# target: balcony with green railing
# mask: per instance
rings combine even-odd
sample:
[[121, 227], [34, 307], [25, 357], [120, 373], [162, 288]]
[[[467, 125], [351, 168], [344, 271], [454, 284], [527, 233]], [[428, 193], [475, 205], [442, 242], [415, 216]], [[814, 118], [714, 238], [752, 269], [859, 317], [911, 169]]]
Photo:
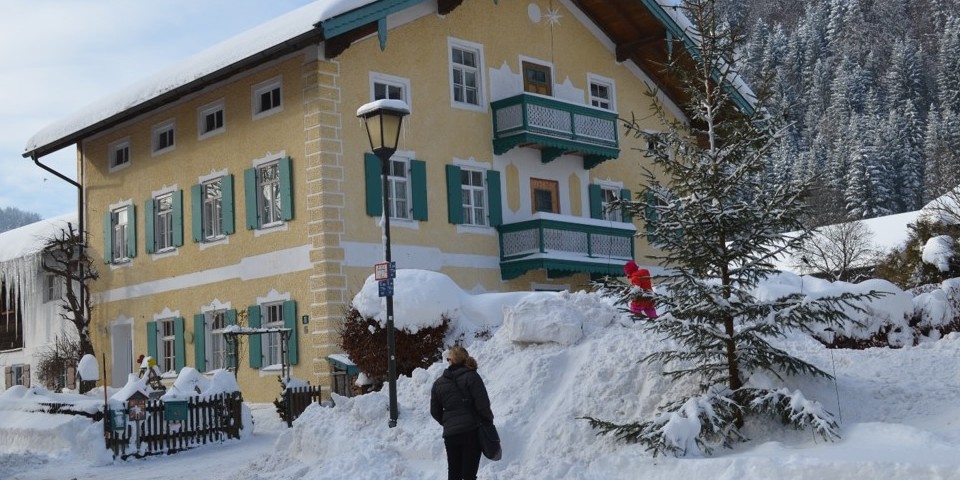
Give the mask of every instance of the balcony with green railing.
[[498, 156], [520, 145], [541, 149], [541, 162], [547, 163], [565, 154], [582, 155], [585, 169], [590, 169], [606, 160], [618, 157], [620, 152], [617, 129], [617, 113], [606, 110], [572, 103], [536, 94], [524, 93], [492, 102], [493, 122], [493, 150]]
[[585, 273], [609, 275], [623, 275], [623, 264], [633, 257], [635, 228], [632, 223], [599, 220], [540, 212], [533, 215], [531, 219], [498, 226], [500, 249], [500, 260], [501, 278], [505, 280], [516, 278], [531, 270], [545, 269], [550, 277], [555, 278], [577, 273]]

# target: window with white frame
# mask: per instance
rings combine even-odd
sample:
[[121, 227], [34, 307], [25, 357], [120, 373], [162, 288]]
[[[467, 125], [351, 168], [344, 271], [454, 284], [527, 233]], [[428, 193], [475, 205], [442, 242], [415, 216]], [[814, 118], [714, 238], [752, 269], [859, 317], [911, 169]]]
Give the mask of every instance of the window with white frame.
[[391, 218], [404, 219], [410, 219], [411, 214], [410, 209], [410, 184], [408, 164], [407, 159], [401, 158], [391, 158], [389, 164], [389, 171], [387, 180], [388, 184], [388, 204], [389, 214]]
[[225, 131], [224, 102], [222, 100], [203, 106], [198, 109], [198, 135], [200, 139], [207, 138], [216, 135]]
[[121, 140], [110, 144], [108, 148], [109, 162], [109, 170], [112, 171], [130, 164], [130, 144], [129, 140]]
[[282, 78], [275, 78], [259, 84], [253, 87], [253, 113], [254, 119], [261, 118], [282, 111]]
[[220, 239], [225, 235], [223, 217], [223, 178], [221, 177], [209, 181], [202, 184], [201, 189], [201, 196], [203, 204], [202, 209], [202, 221], [203, 237], [204, 241], [210, 241]]
[[[262, 355], [263, 355], [263, 366], [277, 365], [282, 363], [282, 348], [281, 343], [282, 337], [280, 332], [272, 332], [264, 334]], [[283, 302], [271, 304], [262, 305], [262, 328], [284, 328], [283, 315]]]
[[484, 180], [484, 171], [480, 170], [460, 167], [463, 214], [463, 223], [467, 225], [486, 226], [487, 222], [486, 190]]
[[162, 372], [176, 371], [176, 338], [175, 319], [170, 318], [157, 321], [158, 358], [157, 363]]
[[226, 314], [226, 310], [217, 310], [205, 312], [206, 334], [206, 371], [226, 368], [227, 364], [227, 349], [226, 342], [223, 332], [227, 325]]
[[370, 80], [371, 98], [373, 101], [382, 99], [399, 100], [403, 101], [409, 105], [410, 101], [409, 97], [410, 85], [409, 79], [374, 72], [370, 72]]
[[279, 166], [279, 162], [271, 162], [260, 166], [256, 168], [257, 180], [257, 206], [259, 213], [260, 225], [265, 226], [281, 222], [281, 191]]
[[62, 297], [62, 282], [61, 277], [55, 274], [49, 273], [44, 275], [43, 282], [43, 301], [46, 302], [59, 301]]
[[589, 91], [589, 103], [594, 107], [614, 111], [616, 110], [615, 100], [615, 90], [613, 80], [590, 74], [592, 75], [588, 75]]
[[619, 208], [611, 208], [611, 204], [619, 200], [619, 195], [620, 189], [612, 186], [601, 185], [600, 191], [601, 195], [601, 206], [602, 204], [601, 214], [603, 220], [615, 221], [619, 222], [623, 219], [621, 211]]
[[174, 247], [174, 208], [173, 191], [154, 198], [154, 243], [156, 252], [160, 252]]
[[472, 109], [482, 109], [483, 97], [482, 77], [483, 65], [483, 52], [482, 45], [453, 39], [448, 40], [449, 48], [451, 99], [454, 106]]
[[129, 230], [129, 208], [126, 206], [112, 210], [110, 215], [112, 236], [110, 244], [111, 249], [110, 254], [111, 263], [121, 263], [129, 260], [127, 249]]
[[158, 125], [154, 126], [152, 132], [152, 139], [153, 153], [156, 154], [164, 153], [175, 148], [175, 121], [171, 120]]
[[11, 369], [12, 375], [12, 385], [28, 385], [25, 382], [25, 374], [28, 369], [22, 364], [18, 364], [16, 365], [12, 365]]

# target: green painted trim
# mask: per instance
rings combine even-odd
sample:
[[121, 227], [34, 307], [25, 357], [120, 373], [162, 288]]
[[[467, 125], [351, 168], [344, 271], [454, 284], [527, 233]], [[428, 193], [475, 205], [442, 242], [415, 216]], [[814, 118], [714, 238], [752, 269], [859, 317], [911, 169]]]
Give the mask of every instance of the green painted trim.
[[259, 224], [257, 202], [257, 173], [255, 168], [249, 168], [244, 170], [244, 176], [245, 220], [247, 229], [252, 230], [259, 228]]
[[178, 247], [183, 246], [184, 229], [183, 218], [183, 189], [179, 189], [173, 193], [173, 246]]
[[[421, 3], [426, 0], [380, 0], [327, 19], [320, 23], [325, 39], [329, 39], [352, 30], [374, 22], [378, 23], [390, 15]], [[385, 46], [385, 37], [380, 43]]]
[[194, 337], [195, 368], [200, 372], [204, 372], [207, 370], [206, 363], [206, 334], [205, 315], [201, 313], [193, 316], [194, 329], [193, 333]]
[[[262, 367], [262, 335], [251, 335], [249, 338], [249, 365], [251, 368], [258, 369]], [[261, 310], [259, 305], [252, 305], [247, 308], [248, 316], [248, 326], [252, 328], [259, 328], [261, 325]]]
[[126, 207], [128, 211], [127, 238], [127, 256], [131, 259], [135, 258], [137, 254], [137, 230], [136, 226], [137, 224], [136, 207], [133, 203]]
[[203, 236], [202, 227], [203, 223], [202, 214], [202, 191], [203, 187], [201, 183], [192, 185], [190, 190], [191, 194], [191, 230], [192, 242], [197, 243], [203, 241]]
[[[660, 4], [658, 0], [641, 0], [641, 2], [667, 30], [668, 46], [673, 44], [669, 42], [671, 34], [676, 37], [682, 39], [685, 47], [695, 57], [699, 55], [699, 48], [696, 43], [674, 20], [665, 10], [666, 6]], [[741, 91], [725, 80], [723, 84], [732, 97], [736, 105], [744, 112], [748, 115], [753, 115], [755, 111], [754, 107], [748, 102]]]
[[223, 223], [223, 233], [227, 235], [235, 234], [235, 215], [234, 190], [234, 179], [233, 174], [227, 174], [222, 177], [221, 184], [221, 211]]
[[288, 300], [283, 303], [282, 312], [284, 327], [290, 329], [290, 333], [287, 340], [287, 361], [289, 365], [297, 365], [299, 360], [298, 347], [298, 322], [296, 302], [293, 300]]
[[448, 222], [452, 224], [463, 224], [463, 209], [461, 177], [461, 169], [458, 165], [447, 164], [445, 167], [447, 190]]
[[287, 156], [280, 159], [278, 163], [279, 169], [279, 173], [281, 204], [281, 219], [284, 221], [291, 221], [294, 217], [293, 192], [293, 170], [291, 157]]
[[185, 321], [183, 317], [176, 317], [174, 320], [174, 330], [175, 336], [174, 340], [175, 360], [174, 365], [176, 370], [179, 372], [186, 366], [185, 329]]
[[588, 193], [590, 212], [590, 217], [594, 219], [602, 219], [602, 211], [603, 209], [601, 193], [601, 186], [598, 184], [590, 184], [588, 187]]
[[371, 153], [364, 153], [364, 160], [365, 207], [367, 215], [373, 217], [381, 216], [383, 211], [382, 196], [382, 192], [383, 182], [381, 170], [382, 169], [381, 160], [375, 155]]
[[414, 220], [421, 221], [428, 221], [428, 189], [426, 167], [426, 162], [422, 160], [410, 160], [410, 184], [412, 200], [412, 216]]
[[502, 199], [501, 176], [499, 171], [493, 170], [488, 170], [486, 174], [488, 202], [488, 222], [490, 226], [497, 227], [503, 223], [502, 204]]
[[552, 272], [552, 276], [565, 276], [580, 273], [585, 273], [621, 276], [626, 259], [611, 259], [606, 262], [588, 262], [568, 260], [539, 258], [534, 259], [507, 261], [500, 261], [501, 280], [509, 280], [517, 278], [530, 271], [543, 269]]
[[103, 257], [104, 263], [108, 264], [112, 263], [112, 255], [113, 219], [111, 211], [107, 211], [103, 217]]
[[159, 361], [157, 354], [158, 347], [157, 342], [157, 327], [155, 321], [148, 321], [146, 324], [147, 350], [147, 356], [152, 357], [155, 361]]
[[325, 359], [330, 365], [334, 367], [345, 371], [348, 376], [354, 376], [359, 375], [360, 371], [358, 366], [354, 365], [349, 365], [329, 356]]
[[146, 253], [150, 254], [154, 253], [156, 248], [155, 227], [155, 206], [153, 198], [149, 198], [144, 201], [144, 208], [145, 216], [144, 220], [145, 236], [145, 249]]

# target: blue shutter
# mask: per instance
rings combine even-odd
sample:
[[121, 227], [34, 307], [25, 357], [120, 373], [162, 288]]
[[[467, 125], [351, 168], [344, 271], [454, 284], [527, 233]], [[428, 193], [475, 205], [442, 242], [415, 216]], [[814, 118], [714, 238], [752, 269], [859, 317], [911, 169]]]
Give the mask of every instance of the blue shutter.
[[155, 360], [158, 360], [157, 353], [157, 327], [155, 321], [146, 321], [147, 355]]
[[244, 170], [245, 211], [246, 217], [246, 225], [247, 229], [254, 230], [259, 228], [257, 201], [257, 172], [255, 168], [252, 168]]
[[[631, 190], [627, 189], [620, 189], [620, 199], [626, 201], [632, 201], [632, 194]], [[625, 208], [621, 209], [622, 217], [623, 222], [632, 222], [633, 218], [631, 213]]]
[[183, 233], [184, 229], [183, 222], [183, 209], [182, 205], [183, 199], [183, 191], [179, 189], [173, 193], [173, 246], [178, 247], [183, 246]]
[[137, 221], [136, 220], [136, 206], [132, 204], [127, 207], [128, 212], [127, 239], [127, 254], [128, 258], [135, 258], [137, 253], [136, 242], [137, 235], [136, 230]]
[[185, 353], [185, 322], [183, 317], [176, 317], [174, 320], [174, 330], [175, 336], [174, 340], [175, 358], [175, 369], [179, 372], [183, 369], [186, 364]]
[[223, 229], [223, 233], [227, 235], [235, 233], [235, 226], [234, 189], [234, 180], [232, 174], [226, 174], [221, 181], [222, 209]]
[[207, 370], [206, 365], [206, 360], [205, 339], [206, 334], [205, 315], [201, 313], [202, 314], [195, 314], [193, 318], [194, 322], [194, 332], [195, 368], [200, 372], [204, 372]]
[[292, 172], [292, 161], [290, 157], [285, 157], [279, 160], [280, 189], [281, 203], [281, 219], [285, 221], [289, 221], [293, 219], [294, 211], [293, 199]]
[[428, 197], [426, 177], [426, 163], [421, 160], [410, 160], [412, 202], [412, 215], [414, 220], [423, 221], [428, 221]]
[[448, 222], [454, 224], [463, 224], [463, 203], [462, 196], [461, 171], [460, 167], [456, 165], [446, 165], [447, 202], [448, 210]]
[[298, 363], [298, 332], [297, 317], [296, 302], [292, 300], [283, 302], [283, 315], [284, 327], [290, 329], [290, 333], [288, 339], [287, 351], [288, 357], [288, 364], [295, 365]]
[[602, 195], [601, 197], [602, 190], [601, 186], [597, 184], [590, 184], [588, 187], [590, 215], [591, 218], [596, 219], [602, 219], [603, 208], [602, 201]]
[[155, 252], [156, 242], [154, 236], [154, 231], [155, 227], [154, 223], [155, 215], [155, 207], [153, 199], [151, 198], [144, 201], [145, 211], [145, 249], [146, 253], [150, 254]]
[[364, 158], [364, 163], [366, 210], [368, 216], [376, 217], [381, 216], [383, 207], [382, 190], [383, 186], [382, 182], [381, 167], [381, 162], [379, 158], [371, 153], [365, 153]]
[[202, 241], [204, 237], [203, 232], [203, 225], [202, 212], [203, 208], [202, 197], [202, 184], [196, 184], [191, 186], [191, 230], [193, 242], [197, 243]]
[[[262, 335], [251, 335], [249, 338], [249, 349], [250, 353], [249, 364], [251, 368], [259, 369], [262, 364], [261, 341]], [[248, 319], [249, 327], [254, 328], [259, 328], [261, 325], [261, 313], [259, 305], [253, 305], [248, 307]]]
[[488, 202], [489, 210], [488, 217], [490, 226], [498, 226], [503, 223], [502, 216], [502, 202], [501, 193], [500, 172], [493, 170], [487, 170], [486, 174]]
[[108, 211], [108, 212], [104, 214], [103, 221], [103, 239], [104, 253], [103, 257], [104, 263], [108, 264], [112, 262], [112, 236], [113, 232], [112, 213]]

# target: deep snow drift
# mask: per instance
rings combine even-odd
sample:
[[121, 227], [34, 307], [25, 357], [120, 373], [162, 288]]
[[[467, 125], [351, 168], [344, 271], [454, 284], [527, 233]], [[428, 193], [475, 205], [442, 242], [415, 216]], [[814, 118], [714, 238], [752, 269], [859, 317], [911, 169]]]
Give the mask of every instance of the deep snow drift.
[[[914, 347], [902, 329], [888, 339], [908, 346], [899, 349], [829, 350], [811, 338], [797, 334], [777, 344], [830, 373], [836, 372], [837, 380], [788, 379], [787, 388], [802, 390], [806, 397], [820, 402], [840, 419], [842, 440], [826, 444], [807, 431], [795, 431], [774, 421], [753, 421], [744, 430], [751, 440], [707, 458], [652, 457], [640, 447], [597, 436], [583, 417], [587, 415], [620, 423], [649, 419], [661, 402], [691, 392], [692, 385], [665, 380], [658, 366], [637, 362], [665, 341], [652, 336], [600, 295], [585, 293], [516, 293], [469, 295], [440, 273], [401, 269], [396, 280], [396, 323], [411, 330], [434, 323], [442, 312], [454, 319], [454, 335], [462, 334], [487, 384], [505, 452], [501, 462], [481, 461], [479, 479], [877, 479], [960, 479], [960, 408], [955, 396], [960, 389], [960, 372], [954, 367], [960, 355], [960, 334], [924, 338]], [[162, 458], [91, 467], [74, 455], [56, 453], [57, 462], [72, 462], [69, 478], [128, 479], [132, 465], [139, 465], [135, 477], [148, 480], [202, 474], [207, 478], [262, 480], [313, 479], [446, 479], [441, 429], [429, 415], [429, 389], [444, 367], [439, 363], [398, 380], [399, 424], [389, 429], [386, 391], [352, 398], [336, 398], [336, 407], [311, 406], [290, 430], [280, 432], [273, 448], [266, 448], [260, 436]], [[892, 294], [867, 306], [872, 325], [842, 330], [859, 336], [876, 332], [879, 324], [905, 327], [904, 314], [918, 309], [932, 325], [953, 315], [947, 296], [955, 282], [945, 282], [942, 289], [915, 297], [882, 280], [854, 286], [786, 274], [770, 279], [759, 293], [767, 295], [800, 290], [812, 296], [866, 288], [889, 290]], [[16, 466], [14, 480], [52, 479], [53, 465], [36, 466], [38, 455], [4, 463], [5, 441], [0, 441], [0, 469]], [[380, 302], [371, 278], [354, 301], [364, 314], [381, 315]], [[472, 335], [479, 330], [493, 333], [486, 341]], [[250, 446], [246, 456], [235, 453], [246, 442]], [[231, 454], [231, 463], [213, 459]]]

